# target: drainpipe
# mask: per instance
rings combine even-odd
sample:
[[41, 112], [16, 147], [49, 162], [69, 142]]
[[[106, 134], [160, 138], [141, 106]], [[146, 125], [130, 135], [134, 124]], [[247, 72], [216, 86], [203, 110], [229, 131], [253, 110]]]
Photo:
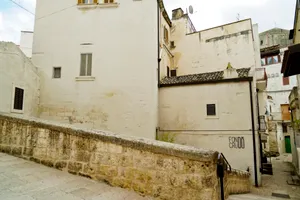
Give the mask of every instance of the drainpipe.
[[251, 113], [252, 129], [252, 135], [253, 145], [254, 167], [255, 182], [255, 186], [258, 187], [258, 183], [257, 168], [257, 163], [256, 150], [256, 146], [255, 129], [254, 115], [253, 106], [253, 99], [252, 86], [252, 82], [250, 79], [249, 84], [250, 99]]
[[157, 76], [158, 79], [158, 88], [160, 88], [160, 64], [161, 60], [160, 55], [160, 11], [159, 0], [157, 0], [157, 51], [158, 67], [158, 71], [157, 69], [158, 75], [157, 74], [158, 78]]
[[[260, 154], [260, 164], [261, 164], [260, 168], [260, 172], [262, 172], [263, 168], [262, 158], [263, 156], [263, 152], [262, 148], [263, 150], [262, 146], [261, 135], [259, 132], [259, 138]], [[259, 89], [256, 90], [257, 94], [256, 97], [257, 95], [257, 110], [258, 116], [259, 130], [261, 130], [260, 116], [259, 101], [258, 92], [259, 94]]]

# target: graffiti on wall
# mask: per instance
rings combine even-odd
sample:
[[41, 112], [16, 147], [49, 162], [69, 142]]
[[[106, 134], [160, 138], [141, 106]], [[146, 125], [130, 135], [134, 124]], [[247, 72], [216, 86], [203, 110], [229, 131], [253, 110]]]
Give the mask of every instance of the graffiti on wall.
[[229, 137], [229, 148], [242, 149], [246, 148], [245, 147], [245, 141], [244, 137]]

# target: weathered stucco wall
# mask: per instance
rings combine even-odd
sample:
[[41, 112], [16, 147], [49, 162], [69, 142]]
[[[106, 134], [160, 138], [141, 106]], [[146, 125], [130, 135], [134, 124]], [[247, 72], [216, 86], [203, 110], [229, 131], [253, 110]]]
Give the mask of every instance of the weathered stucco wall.
[[32, 57], [32, 53], [33, 37], [33, 32], [31, 31], [21, 31], [20, 46], [20, 48], [25, 55], [30, 58]]
[[224, 70], [230, 62], [234, 68], [254, 68], [256, 65], [254, 57], [255, 56], [254, 45], [251, 20], [246, 20], [209, 29], [189, 34], [186, 34], [186, 30], [187, 18], [181, 18], [173, 21], [175, 31], [172, 31], [172, 38], [175, 42], [176, 48], [172, 50], [174, 56], [174, 67], [178, 67], [178, 75], [182, 75], [218, 71]]
[[[37, 1], [35, 19], [33, 50], [33, 61], [41, 70], [41, 102], [40, 117], [64, 123], [70, 123], [80, 127], [95, 128], [103, 130], [108, 130], [120, 133], [150, 138], [155, 138], [157, 123], [157, 78], [158, 43], [157, 38], [157, 1], [117, 1], [113, 4], [87, 5], [76, 5], [77, 1], [71, 0]], [[92, 53], [92, 76], [80, 77], [80, 53]], [[53, 67], [61, 67], [61, 78], [53, 78]], [[55, 12], [67, 8], [62, 12]]]
[[21, 111], [20, 115], [31, 116], [35, 116], [38, 114], [39, 96], [40, 79], [38, 74], [38, 70], [26, 56], [22, 52], [14, 43], [8, 42], [0, 42], [0, 112], [4, 112], [8, 113], [13, 112], [14, 94], [15, 87], [18, 87], [24, 89], [24, 96], [23, 111]]
[[[249, 86], [248, 82], [236, 82], [231, 83], [205, 84], [187, 86], [169, 87], [160, 88], [159, 93], [159, 119], [160, 137], [170, 138], [174, 138], [174, 142], [199, 148], [206, 148], [215, 150], [223, 153], [234, 168], [241, 170], [245, 170], [249, 169], [252, 176], [252, 181], [254, 184], [254, 165], [252, 131]], [[207, 117], [206, 104], [216, 104], [216, 117]], [[260, 183], [259, 162], [259, 155], [257, 155], [258, 182]], [[258, 136], [255, 128], [257, 153], [259, 153]]]
[[218, 184], [216, 170], [217, 152], [198, 149], [150, 140], [136, 139], [129, 137], [121, 137], [114, 134], [102, 132], [89, 131], [58, 126], [45, 122], [26, 120], [0, 115], [0, 149], [1, 151], [32, 160], [45, 165], [67, 171], [73, 174], [77, 174], [98, 180], [104, 180], [112, 185], [134, 190], [144, 195], [149, 195], [161, 199], [199, 199], [216, 200], [218, 195]]

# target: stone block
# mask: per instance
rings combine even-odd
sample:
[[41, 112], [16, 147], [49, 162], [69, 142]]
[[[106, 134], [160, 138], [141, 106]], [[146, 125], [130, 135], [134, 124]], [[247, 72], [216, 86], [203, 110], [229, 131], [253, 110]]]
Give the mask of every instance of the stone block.
[[13, 147], [12, 150], [12, 155], [14, 155], [18, 156], [22, 155], [22, 152], [23, 148], [21, 147]]
[[74, 162], [69, 162], [68, 165], [68, 169], [72, 171], [77, 172], [81, 171], [82, 169], [83, 164], [82, 163]]
[[118, 171], [117, 167], [113, 166], [102, 165], [96, 170], [98, 170], [97, 173], [99, 173], [101, 175], [105, 175], [109, 177], [114, 177], [118, 175]]
[[0, 150], [1, 152], [10, 154], [11, 152], [11, 147], [6, 145], [0, 145]]
[[131, 188], [132, 186], [132, 179], [128, 179], [116, 177], [112, 179], [111, 185], [123, 188]]
[[29, 157], [33, 156], [33, 148], [29, 148], [25, 147], [23, 151], [23, 155], [25, 156], [29, 156]]
[[54, 166], [56, 166], [54, 167], [60, 170], [65, 169], [67, 166], [67, 162], [65, 161], [57, 161]]
[[49, 167], [53, 167], [54, 166], [54, 162], [51, 160], [41, 160], [41, 164], [42, 164]]
[[41, 163], [41, 160], [38, 158], [34, 157], [30, 157], [30, 159], [29, 160], [37, 163]]
[[140, 193], [142, 195], [151, 195], [153, 192], [153, 185], [141, 183], [137, 181], [133, 181], [135, 182], [132, 182], [132, 189], [136, 192]]

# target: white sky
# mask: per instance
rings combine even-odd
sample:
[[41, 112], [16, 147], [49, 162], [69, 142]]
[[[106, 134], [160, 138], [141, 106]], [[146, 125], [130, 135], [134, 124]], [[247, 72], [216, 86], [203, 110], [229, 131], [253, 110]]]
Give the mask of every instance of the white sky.
[[[276, 27], [287, 29], [291, 29], [293, 26], [296, 0], [216, 0], [164, 0], [166, 8], [171, 18], [171, 10], [180, 7], [184, 10], [191, 4], [194, 8], [194, 13], [191, 18], [197, 30], [200, 30], [212, 27], [231, 22], [236, 21], [239, 14], [241, 20], [247, 18], [252, 18], [252, 23], [258, 23], [260, 33], [261, 32]], [[23, 10], [8, 0], [0, 0], [0, 41], [12, 41], [19, 44], [20, 30], [33, 30], [34, 16]], [[24, 7], [34, 13], [36, 0], [13, 0], [19, 3]], [[119, 0], [120, 3], [126, 0]]]

